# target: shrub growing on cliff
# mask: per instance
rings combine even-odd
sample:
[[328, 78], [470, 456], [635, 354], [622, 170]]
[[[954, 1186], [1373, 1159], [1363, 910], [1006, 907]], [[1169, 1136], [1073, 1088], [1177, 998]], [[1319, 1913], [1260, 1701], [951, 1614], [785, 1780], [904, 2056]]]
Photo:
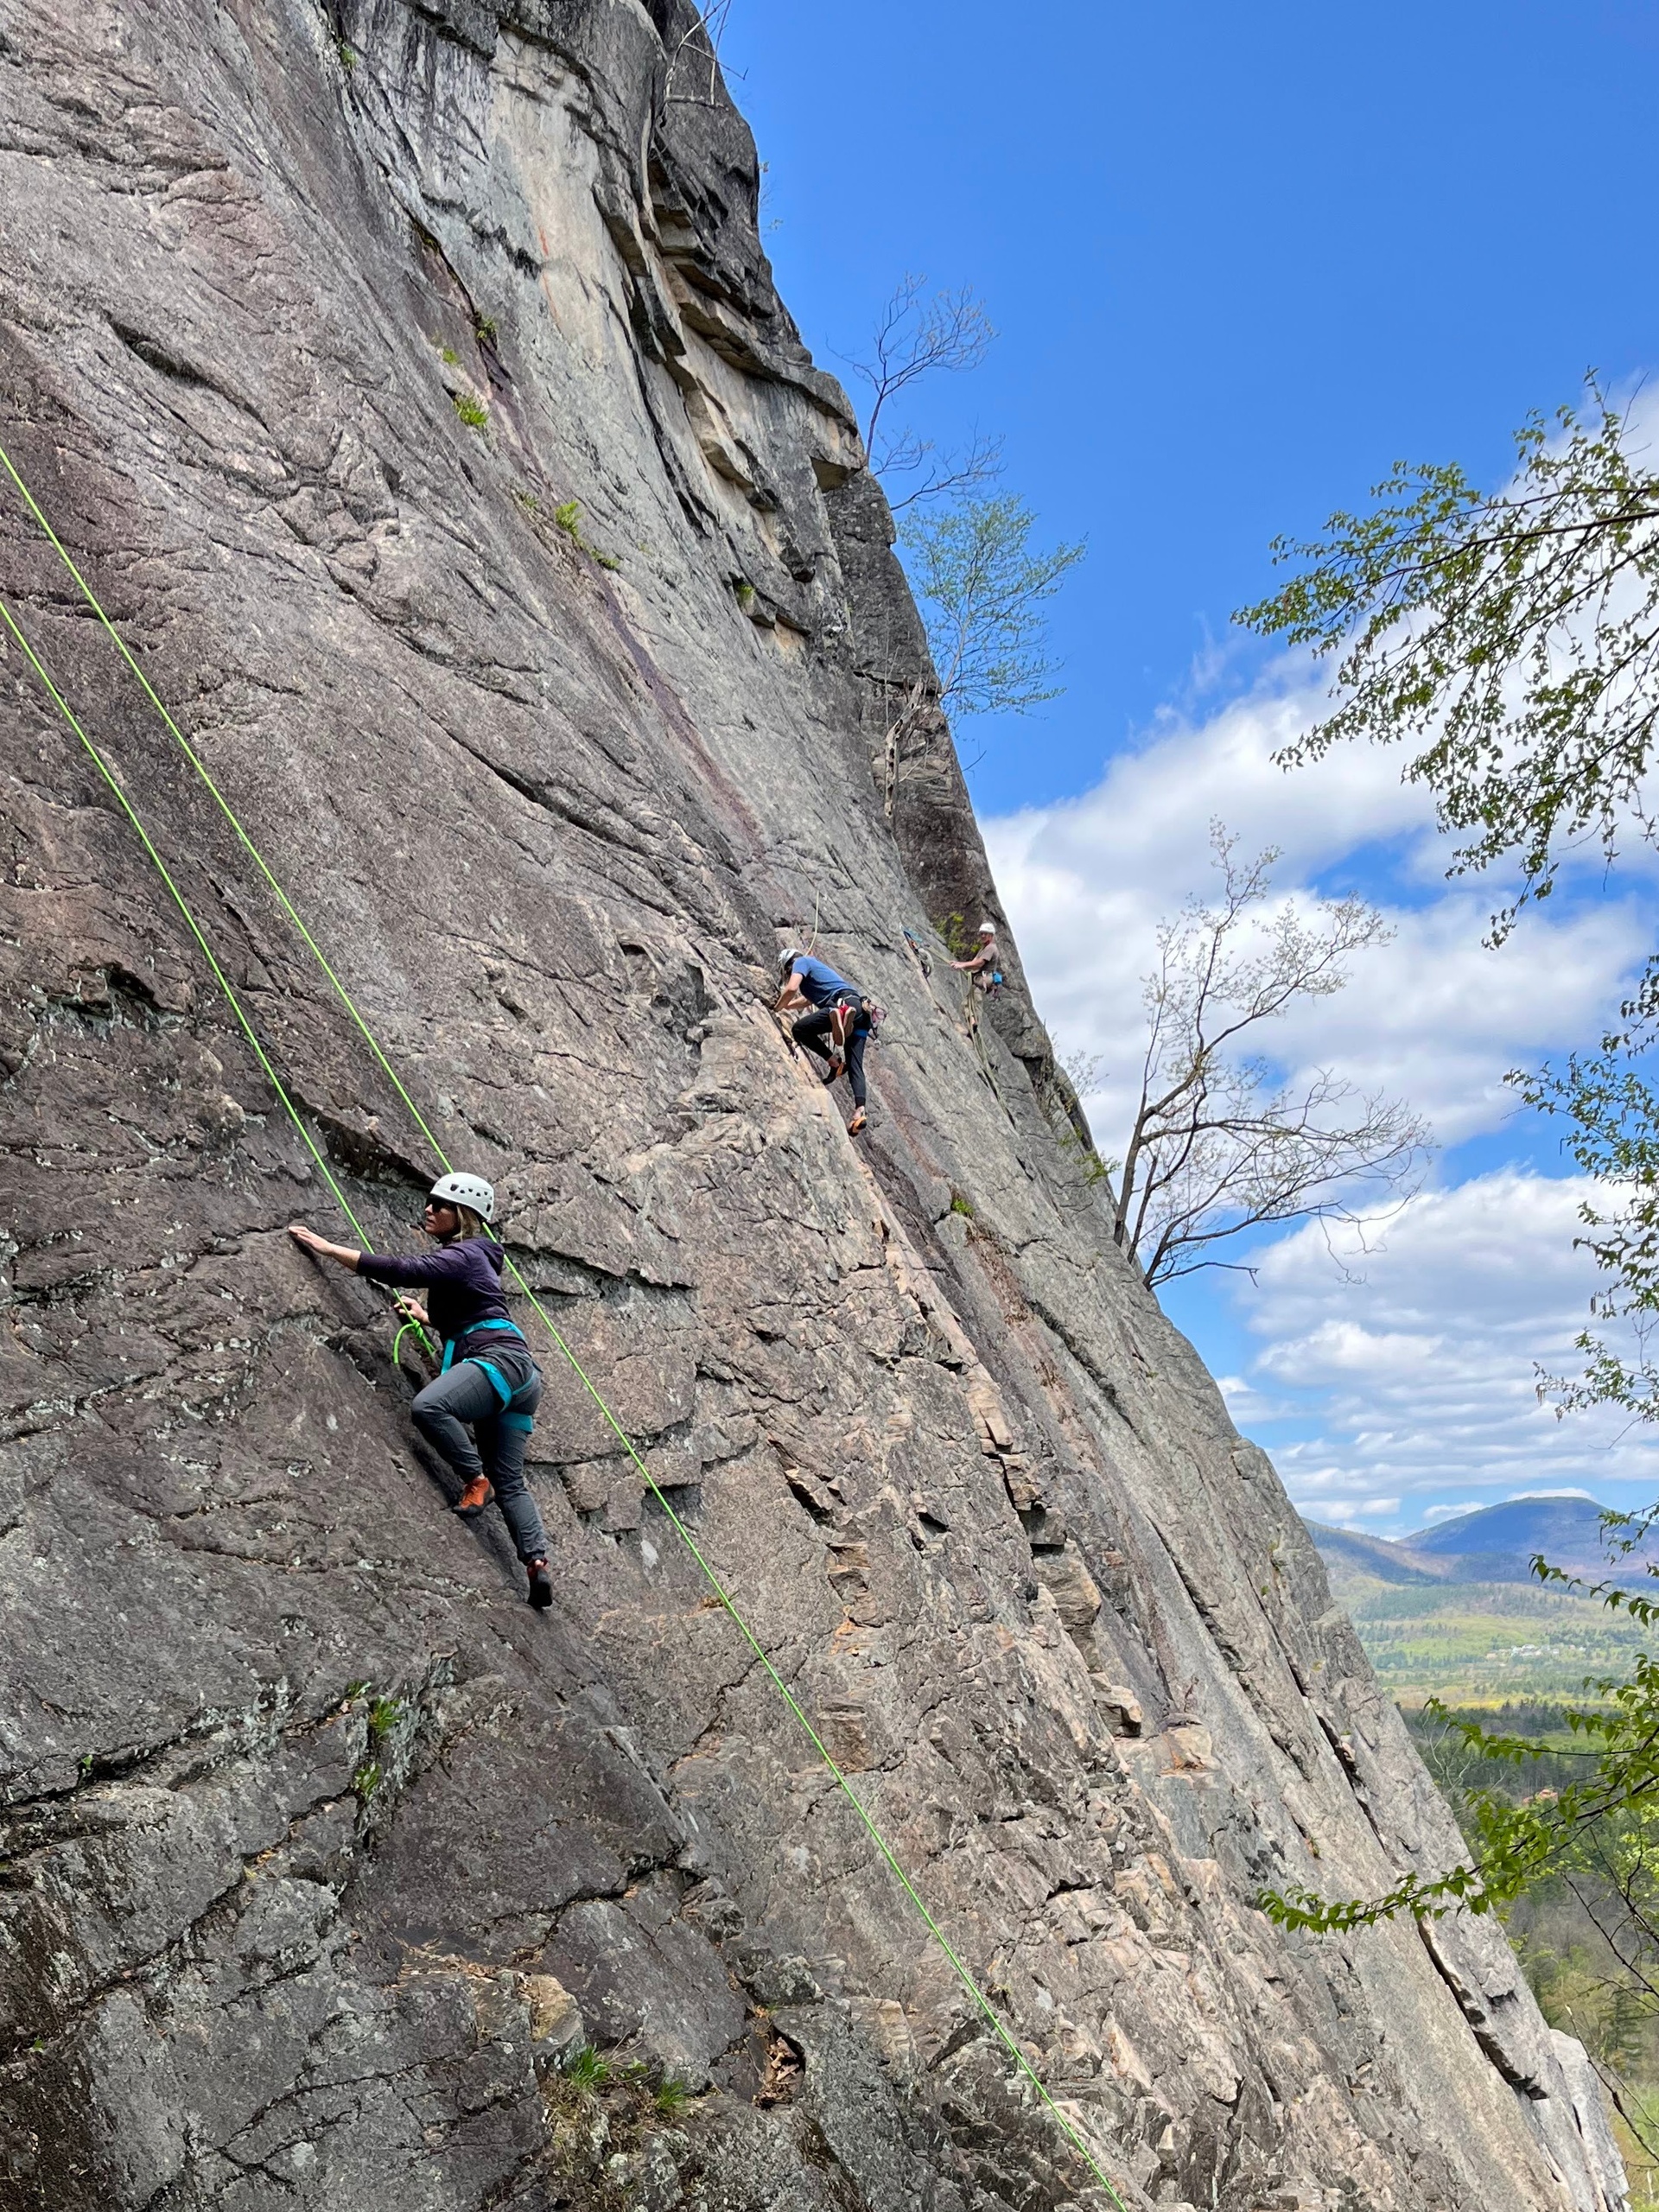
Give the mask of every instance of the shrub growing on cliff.
[[923, 512], [906, 524], [901, 536], [938, 674], [938, 703], [951, 714], [1023, 713], [1058, 694], [1050, 680], [1056, 671], [1045, 650], [1046, 619], [1043, 607], [1084, 551], [1081, 542], [1037, 552], [1030, 543], [1035, 516], [1013, 495], [1001, 494]]

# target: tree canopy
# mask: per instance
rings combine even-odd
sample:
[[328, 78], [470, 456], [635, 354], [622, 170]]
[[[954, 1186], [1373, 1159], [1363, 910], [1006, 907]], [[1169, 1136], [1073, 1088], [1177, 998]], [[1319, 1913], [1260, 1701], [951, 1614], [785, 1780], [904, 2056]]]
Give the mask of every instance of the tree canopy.
[[1483, 493], [1456, 464], [1398, 464], [1373, 491], [1368, 512], [1332, 515], [1320, 540], [1275, 542], [1275, 561], [1306, 564], [1274, 594], [1238, 613], [1246, 626], [1339, 658], [1335, 710], [1279, 757], [1288, 766], [1315, 760], [1344, 739], [1419, 744], [1406, 772], [1433, 792], [1442, 827], [1461, 840], [1454, 865], [1478, 870], [1512, 857], [1521, 879], [1500, 931], [1521, 899], [1548, 896], [1567, 854], [1590, 841], [1611, 858], [1623, 835], [1655, 836], [1643, 791], [1659, 700], [1659, 479], [1631, 452], [1630, 425], [1592, 381], [1587, 410], [1530, 416], [1516, 435], [1516, 473], [1501, 493]]

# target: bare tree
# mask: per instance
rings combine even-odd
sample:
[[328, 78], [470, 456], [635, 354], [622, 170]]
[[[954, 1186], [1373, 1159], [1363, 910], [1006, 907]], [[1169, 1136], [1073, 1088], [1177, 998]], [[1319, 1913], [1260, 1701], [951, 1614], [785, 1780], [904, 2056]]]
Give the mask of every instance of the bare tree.
[[[712, 0], [712, 4], [694, 10], [692, 20], [671, 47], [664, 81], [664, 100], [670, 104], [684, 104], [713, 107], [719, 105], [717, 94], [721, 75], [721, 45], [728, 23], [732, 0]], [[685, 79], [678, 78], [683, 62], [686, 65]], [[706, 73], [706, 90], [701, 81]]]
[[1364, 1092], [1325, 1070], [1289, 1085], [1276, 1080], [1269, 1062], [1248, 1050], [1252, 1033], [1302, 1001], [1332, 995], [1347, 983], [1346, 958], [1391, 935], [1377, 911], [1356, 899], [1318, 902], [1310, 919], [1290, 900], [1270, 915], [1261, 912], [1278, 852], [1270, 848], [1248, 866], [1236, 860], [1237, 837], [1213, 822], [1211, 837], [1223, 888], [1213, 906], [1193, 899], [1158, 932], [1158, 963], [1144, 985], [1149, 1026], [1136, 1112], [1111, 1186], [1115, 1235], [1151, 1286], [1227, 1262], [1214, 1256], [1214, 1247], [1254, 1227], [1311, 1217], [1350, 1219], [1356, 1189], [1401, 1191], [1420, 1168], [1429, 1141], [1427, 1127], [1405, 1103]]
[[[941, 452], [934, 442], [906, 430], [883, 446], [882, 457], [874, 469], [888, 495], [890, 508], [896, 516], [918, 505], [949, 495], [963, 499], [1000, 478], [1003, 466], [1003, 442], [1001, 437], [991, 438], [976, 429], [966, 448]], [[899, 495], [898, 486], [903, 480], [919, 472], [918, 479]]]
[[[881, 420], [890, 405], [921, 378], [935, 371], [959, 372], [976, 367], [995, 334], [982, 303], [969, 287], [925, 296], [926, 277], [906, 272], [882, 311], [866, 359], [849, 359], [849, 366], [870, 388], [870, 408], [861, 428], [872, 471], [887, 486], [894, 511], [949, 492], [963, 493], [994, 479], [1001, 466], [1001, 442], [975, 434], [965, 454], [941, 455], [933, 442], [907, 428], [894, 431]], [[921, 474], [899, 498], [892, 495], [899, 480]]]

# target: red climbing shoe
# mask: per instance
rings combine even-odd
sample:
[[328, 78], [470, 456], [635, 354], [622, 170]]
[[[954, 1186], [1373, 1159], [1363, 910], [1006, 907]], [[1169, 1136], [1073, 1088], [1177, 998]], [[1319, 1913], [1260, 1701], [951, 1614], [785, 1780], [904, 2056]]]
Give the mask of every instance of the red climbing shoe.
[[481, 1474], [468, 1482], [454, 1510], [458, 1516], [470, 1522], [476, 1519], [491, 1502], [493, 1495], [493, 1487], [487, 1478]]
[[553, 1590], [547, 1562], [544, 1559], [537, 1559], [527, 1563], [529, 1602], [534, 1608], [545, 1609], [552, 1605]]
[[838, 1057], [844, 1056], [849, 1036], [857, 1016], [858, 1008], [839, 1001], [832, 1010], [830, 1031], [833, 1049]]

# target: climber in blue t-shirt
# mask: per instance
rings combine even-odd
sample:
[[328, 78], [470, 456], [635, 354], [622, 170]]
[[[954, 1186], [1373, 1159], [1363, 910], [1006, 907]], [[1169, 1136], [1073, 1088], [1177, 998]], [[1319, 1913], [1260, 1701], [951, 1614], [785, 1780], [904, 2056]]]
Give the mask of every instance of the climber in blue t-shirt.
[[824, 1084], [832, 1085], [845, 1071], [849, 1081], [855, 1110], [848, 1126], [849, 1135], [857, 1135], [867, 1124], [867, 1090], [863, 1065], [865, 1046], [873, 1026], [872, 1008], [855, 986], [826, 963], [798, 948], [790, 946], [780, 956], [781, 986], [775, 1010], [787, 1013], [803, 1006], [810, 1009], [791, 1025], [794, 1039], [825, 1063]]

